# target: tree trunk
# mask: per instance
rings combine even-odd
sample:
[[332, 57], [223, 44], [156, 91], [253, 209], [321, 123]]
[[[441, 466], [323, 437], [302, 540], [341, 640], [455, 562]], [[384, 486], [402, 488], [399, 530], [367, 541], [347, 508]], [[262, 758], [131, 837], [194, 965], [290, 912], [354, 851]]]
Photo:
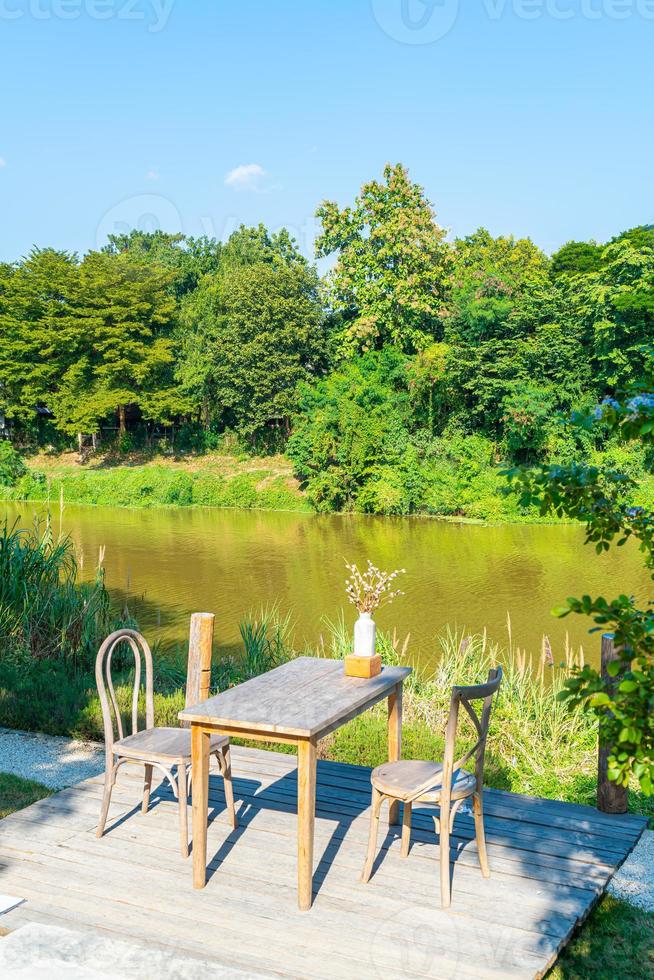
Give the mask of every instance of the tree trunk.
[[[598, 775], [597, 806], [600, 811], [612, 814], [626, 813], [628, 808], [628, 793], [626, 788], [608, 779], [608, 760], [612, 747], [600, 740], [598, 755]], [[610, 678], [608, 671], [608, 665], [613, 661], [620, 659], [620, 653], [615, 648], [612, 634], [603, 634], [601, 645], [601, 673], [604, 680], [611, 681], [614, 687], [621, 681], [622, 677]]]
[[126, 431], [126, 414], [125, 405], [119, 405], [118, 408], [119, 433], [119, 437], [124, 436]]

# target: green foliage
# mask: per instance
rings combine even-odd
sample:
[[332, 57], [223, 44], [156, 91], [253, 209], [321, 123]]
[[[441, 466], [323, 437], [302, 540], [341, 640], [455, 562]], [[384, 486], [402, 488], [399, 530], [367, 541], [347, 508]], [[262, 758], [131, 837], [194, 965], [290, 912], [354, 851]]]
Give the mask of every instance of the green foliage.
[[26, 468], [23, 459], [16, 449], [8, 441], [4, 440], [0, 442], [0, 485], [7, 486], [14, 486], [20, 478], [24, 476], [26, 472]]
[[401, 164], [384, 167], [384, 182], [372, 181], [364, 185], [353, 206], [340, 210], [335, 202], [325, 200], [316, 213], [323, 227], [316, 243], [317, 257], [338, 253], [336, 265], [328, 277], [330, 302], [333, 309], [344, 316], [342, 348], [350, 353], [369, 350], [390, 343], [407, 352], [423, 349], [438, 333], [449, 266], [449, 250], [444, 241], [444, 231], [436, 224], [434, 212], [421, 187], [411, 182], [406, 169]]
[[304, 483], [308, 499], [316, 511], [349, 510], [378, 514], [408, 514], [416, 512], [483, 518], [521, 514], [514, 504], [503, 499], [499, 492], [501, 484], [492, 442], [479, 435], [467, 435], [455, 429], [433, 438], [416, 421], [415, 399], [424, 397], [416, 387], [410, 359], [392, 347], [348, 361], [321, 382], [300, 391], [300, 412], [287, 448], [298, 476]]
[[74, 307], [78, 273], [77, 257], [52, 249], [34, 249], [26, 259], [14, 266], [0, 265], [0, 405], [9, 417], [29, 428], [35, 426], [35, 408], [48, 406], [59, 390], [62, 377], [75, 366], [83, 353], [83, 342], [76, 319]]
[[[184, 388], [191, 396], [204, 402], [207, 422], [213, 417], [235, 428], [241, 435], [253, 437], [274, 426], [288, 431], [290, 417], [296, 406], [295, 390], [298, 383], [308, 379], [325, 363], [325, 336], [322, 313], [318, 300], [316, 274], [295, 254], [291, 260], [259, 261], [251, 264], [234, 261], [218, 276], [207, 278], [184, 305], [182, 319], [187, 338], [178, 374]], [[232, 240], [225, 248], [226, 258], [231, 255]]]
[[599, 271], [602, 265], [602, 259], [603, 247], [593, 242], [581, 242], [571, 241], [562, 246], [552, 257], [550, 271], [553, 278], [557, 278], [561, 276], [576, 276]]
[[204, 275], [216, 271], [219, 266], [223, 248], [220, 242], [206, 237], [192, 238], [179, 233], [171, 234], [158, 230], [151, 232], [145, 232], [134, 229], [127, 234], [109, 235], [107, 244], [102, 251], [111, 255], [127, 254], [138, 261], [149, 260], [173, 272], [172, 284], [175, 295], [179, 298], [195, 289]]
[[57, 502], [62, 494], [65, 502], [109, 506], [138, 507], [163, 506], [198, 506], [230, 507], [281, 510], [305, 510], [307, 505], [283, 476], [279, 476], [263, 468], [226, 476], [204, 471], [194, 472], [181, 471], [163, 465], [154, 466], [119, 466], [78, 471], [64, 470], [48, 479], [30, 472], [13, 487], [0, 492], [5, 499], [51, 500]]
[[[580, 598], [568, 598], [565, 605], [554, 611], [559, 617], [575, 613], [592, 618], [597, 628], [612, 633], [620, 656], [610, 669], [611, 676], [606, 679], [594, 668], [587, 665], [569, 680], [563, 695], [574, 705], [582, 705], [599, 720], [600, 733], [610, 747], [609, 777], [625, 786], [634, 775], [645, 795], [654, 794], [654, 610], [651, 605], [639, 609], [634, 598], [623, 594], [611, 600], [585, 595]], [[520, 494], [521, 504], [538, 506], [542, 515], [553, 513], [583, 521], [586, 525], [587, 543], [593, 543], [598, 553], [623, 546], [631, 539], [637, 541], [647, 567], [654, 573], [654, 513], [631, 503], [635, 486], [633, 480], [621, 472], [585, 464], [573, 463], [567, 466], [548, 466], [533, 470], [518, 468], [507, 473]], [[654, 395], [642, 394], [620, 400], [608, 399], [591, 415], [576, 415], [572, 423], [587, 430], [599, 426], [625, 439], [637, 439], [648, 445], [654, 444]]]
[[30, 532], [8, 527], [6, 520], [0, 528], [0, 640], [3, 658], [16, 660], [25, 657], [33, 661], [64, 661], [76, 669], [93, 661], [99, 640], [108, 629], [110, 620], [108, 598], [100, 568], [93, 584], [78, 584], [77, 565], [72, 542], [69, 538], [55, 538], [49, 521], [45, 527], [35, 526]]
[[[529, 513], [499, 495], [498, 466], [518, 464], [567, 465], [574, 461], [605, 466], [618, 450], [610, 429], [562, 429], [556, 420], [644, 381], [654, 329], [654, 227], [645, 224], [622, 232], [606, 243], [568, 242], [550, 259], [528, 238], [492, 235], [484, 228], [449, 243], [422, 189], [399, 164], [385, 167], [382, 178], [365, 183], [351, 206], [322, 203], [316, 254], [335, 261], [322, 282], [285, 229], [273, 234], [262, 225], [240, 227], [224, 242], [157, 231], [112, 235], [106, 247], [80, 258], [54, 249], [36, 249], [18, 263], [0, 263], [0, 410], [17, 447], [78, 448], [82, 462], [109, 441], [120, 454], [143, 449], [208, 451], [234, 439], [254, 455], [289, 451], [314, 509], [394, 514], [429, 513], [487, 518], [524, 517]], [[210, 481], [183, 477], [149, 491], [144, 476], [134, 488], [136, 501], [262, 506], [260, 488], [247, 479]], [[635, 454], [619, 465], [640, 484], [632, 500], [654, 501], [653, 454]], [[48, 492], [38, 475], [16, 471], [4, 479], [3, 495], [41, 497]], [[286, 489], [265, 483], [266, 506], [287, 506]], [[77, 479], [70, 492], [92, 500], [101, 484]]]
[[505, 397], [503, 401], [505, 439], [509, 457], [515, 459], [523, 459], [538, 458], [546, 446], [552, 420], [555, 393], [534, 385], [526, 384], [514, 388], [513, 392]]
[[388, 482], [388, 468], [400, 465], [409, 446], [410, 405], [407, 388], [406, 357], [390, 346], [381, 352], [372, 352], [343, 364], [342, 368], [311, 387], [303, 386], [300, 391], [300, 409], [287, 450], [300, 479], [306, 482], [307, 496], [317, 510], [353, 509], [363, 485]]

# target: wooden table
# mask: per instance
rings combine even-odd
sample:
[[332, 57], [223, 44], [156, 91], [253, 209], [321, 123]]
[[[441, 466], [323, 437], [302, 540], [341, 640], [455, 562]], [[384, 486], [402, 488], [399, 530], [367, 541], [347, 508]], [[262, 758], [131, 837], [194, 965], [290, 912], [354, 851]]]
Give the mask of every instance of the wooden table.
[[[320, 658], [300, 657], [195, 706], [188, 707], [178, 715], [181, 720], [191, 722], [192, 739], [193, 880], [196, 888], [204, 887], [206, 880], [208, 793], [210, 736], [215, 733], [267, 742], [277, 742], [297, 745], [298, 763], [298, 903], [301, 910], [310, 909], [312, 900], [313, 853], [315, 814], [317, 744], [322, 738], [382, 700], [388, 698], [388, 755], [391, 762], [401, 757], [402, 684], [411, 669], [406, 667], [385, 667], [377, 677], [369, 679], [345, 677], [343, 661]], [[391, 824], [399, 823], [399, 803], [391, 807], [389, 819]]]

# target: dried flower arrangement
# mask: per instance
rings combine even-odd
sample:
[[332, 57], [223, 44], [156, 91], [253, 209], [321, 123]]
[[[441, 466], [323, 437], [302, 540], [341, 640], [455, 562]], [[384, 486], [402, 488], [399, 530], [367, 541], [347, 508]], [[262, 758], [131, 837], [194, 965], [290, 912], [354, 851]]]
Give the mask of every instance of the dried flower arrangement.
[[357, 609], [361, 613], [372, 613], [377, 609], [393, 601], [393, 599], [404, 594], [401, 590], [392, 588], [392, 584], [399, 574], [404, 574], [406, 569], [398, 569], [390, 573], [379, 569], [368, 559], [366, 570], [362, 573], [354, 563], [344, 562], [351, 575], [346, 580], [346, 592], [348, 599]]

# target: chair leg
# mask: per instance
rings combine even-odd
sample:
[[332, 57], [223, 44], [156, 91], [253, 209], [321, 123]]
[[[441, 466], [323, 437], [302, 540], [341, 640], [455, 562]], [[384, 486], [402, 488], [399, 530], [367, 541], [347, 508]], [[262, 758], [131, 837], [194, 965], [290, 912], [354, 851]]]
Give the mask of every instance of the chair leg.
[[145, 763], [144, 787], [142, 805], [142, 814], [147, 814], [150, 798], [151, 785], [153, 772], [153, 766]]
[[449, 823], [450, 816], [449, 807], [446, 813], [441, 807], [440, 816], [439, 834], [440, 848], [440, 877], [441, 899], [441, 907], [444, 909], [449, 907], [451, 902], [450, 861], [450, 849], [449, 840], [450, 836]]
[[475, 827], [477, 846], [481, 871], [484, 878], [490, 878], [490, 873], [485, 838], [482, 797], [481, 792], [476, 792], [473, 796], [473, 808]]
[[188, 857], [189, 853], [188, 840], [188, 817], [187, 794], [187, 785], [186, 766], [184, 762], [177, 765], [178, 802], [179, 814], [180, 844], [181, 853], [184, 858]]
[[227, 810], [233, 830], [238, 828], [238, 822], [235, 809], [233, 787], [231, 769], [231, 758], [229, 745], [227, 745], [217, 754], [220, 767], [223, 778]]
[[402, 857], [407, 857], [409, 853], [411, 832], [412, 806], [412, 802], [404, 802], [403, 807], [402, 838], [402, 844], [401, 853]]
[[102, 805], [100, 818], [96, 833], [96, 838], [101, 838], [104, 832], [111, 798], [112, 789], [115, 782], [115, 768], [105, 770], [105, 776]]
[[373, 786], [372, 793], [371, 816], [368, 850], [366, 860], [361, 878], [362, 883], [366, 883], [369, 879], [371, 874], [375, 856], [379, 823], [379, 817], [382, 802], [384, 798], [382, 793]]

